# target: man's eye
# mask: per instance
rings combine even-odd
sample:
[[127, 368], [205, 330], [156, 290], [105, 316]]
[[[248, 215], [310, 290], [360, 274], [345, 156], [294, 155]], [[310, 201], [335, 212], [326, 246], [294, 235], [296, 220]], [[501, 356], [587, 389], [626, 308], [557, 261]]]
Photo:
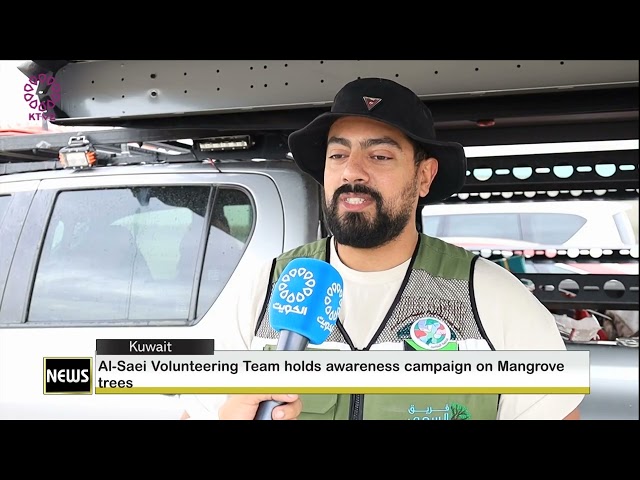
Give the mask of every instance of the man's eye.
[[344, 154], [336, 153], [328, 156], [329, 159], [341, 159], [346, 157], [348, 155]]
[[390, 160], [392, 158], [384, 155], [372, 155], [372, 157], [373, 159], [382, 161], [386, 160]]

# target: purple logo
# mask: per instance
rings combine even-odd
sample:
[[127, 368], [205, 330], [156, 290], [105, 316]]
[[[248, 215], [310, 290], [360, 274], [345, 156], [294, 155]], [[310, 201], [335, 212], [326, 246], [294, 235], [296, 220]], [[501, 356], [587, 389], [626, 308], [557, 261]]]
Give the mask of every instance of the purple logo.
[[[24, 93], [23, 97], [31, 109], [38, 111], [33, 113], [29, 113], [29, 120], [36, 120], [45, 119], [48, 120], [55, 120], [55, 113], [46, 114], [47, 111], [52, 111], [55, 105], [59, 104], [61, 97], [61, 90], [60, 85], [51, 74], [40, 74], [36, 76], [29, 77], [29, 82], [24, 85]], [[42, 102], [39, 97], [46, 92], [47, 96]], [[43, 90], [38, 90], [39, 85]]]

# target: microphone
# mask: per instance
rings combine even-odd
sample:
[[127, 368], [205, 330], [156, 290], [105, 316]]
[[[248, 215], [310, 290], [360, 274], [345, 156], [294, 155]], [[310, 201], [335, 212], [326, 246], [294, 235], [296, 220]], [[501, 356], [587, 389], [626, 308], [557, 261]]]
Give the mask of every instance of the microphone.
[[[311, 258], [298, 258], [291, 261], [284, 269], [273, 289], [269, 306], [269, 314], [270, 324], [279, 334], [276, 350], [283, 351], [304, 351], [309, 344], [318, 345], [326, 341], [335, 326], [342, 306], [343, 288], [343, 279], [335, 268], [325, 261]], [[271, 420], [273, 408], [284, 403], [271, 400], [260, 403], [254, 420]]]

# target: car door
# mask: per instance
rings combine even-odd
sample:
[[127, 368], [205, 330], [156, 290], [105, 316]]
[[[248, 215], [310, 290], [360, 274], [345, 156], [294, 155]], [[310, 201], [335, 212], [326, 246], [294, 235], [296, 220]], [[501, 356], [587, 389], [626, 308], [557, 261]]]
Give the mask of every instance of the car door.
[[[271, 178], [254, 172], [229, 175], [218, 173], [101, 175], [95, 174], [42, 180], [33, 198], [14, 249], [3, 241], [0, 273], [8, 271], [0, 316], [0, 418], [178, 418], [181, 410], [173, 396], [157, 395], [43, 395], [43, 359], [53, 357], [93, 357], [97, 338], [213, 338], [209, 332], [216, 322], [224, 321], [224, 312], [215, 304], [234, 272], [244, 264], [253, 265], [281, 253], [283, 242], [283, 220], [280, 196]], [[3, 223], [3, 231], [14, 231], [24, 206]], [[13, 249], [8, 270], [6, 258]], [[21, 197], [19, 206], [27, 201]]]

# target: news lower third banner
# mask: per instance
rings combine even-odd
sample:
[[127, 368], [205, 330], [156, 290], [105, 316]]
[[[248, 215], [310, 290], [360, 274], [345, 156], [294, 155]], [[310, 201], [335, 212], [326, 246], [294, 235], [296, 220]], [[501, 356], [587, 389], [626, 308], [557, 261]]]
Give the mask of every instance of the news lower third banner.
[[214, 350], [214, 340], [125, 340], [97, 340], [93, 378], [95, 394], [221, 394], [244, 393], [356, 393], [509, 394], [590, 394], [590, 351], [447, 351], [419, 351], [395, 350], [345, 351], [309, 349], [305, 351], [238, 351]]

